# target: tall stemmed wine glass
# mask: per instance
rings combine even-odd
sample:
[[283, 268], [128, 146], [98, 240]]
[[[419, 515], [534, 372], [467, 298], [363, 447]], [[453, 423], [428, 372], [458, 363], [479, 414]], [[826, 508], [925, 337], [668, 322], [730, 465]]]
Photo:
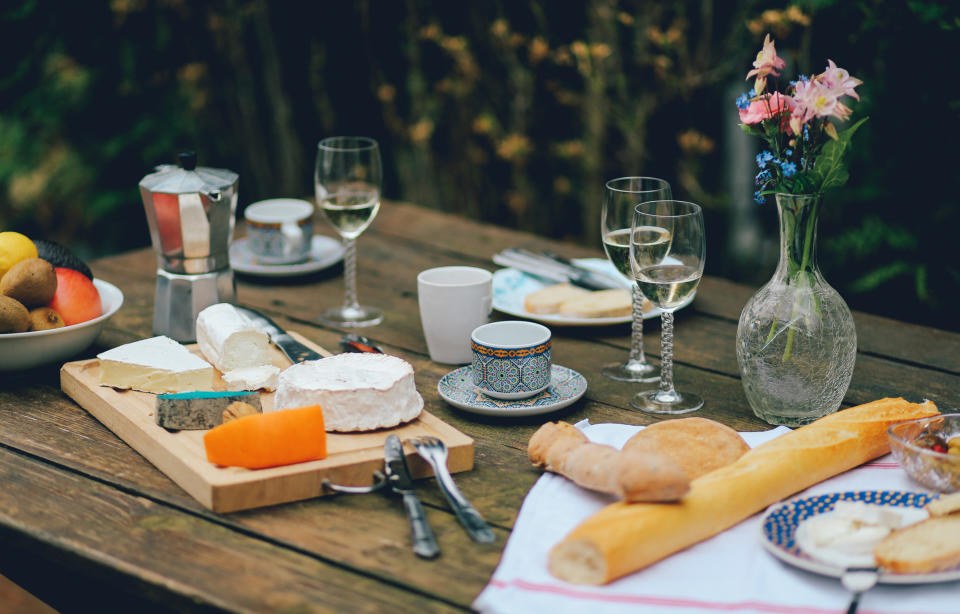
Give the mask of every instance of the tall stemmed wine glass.
[[[705, 255], [704, 223], [701, 207], [693, 203], [673, 200], [658, 200], [637, 205], [634, 210], [629, 254], [633, 275], [643, 295], [663, 311], [661, 337], [661, 375], [659, 389], [638, 393], [631, 401], [632, 406], [643, 411], [660, 414], [681, 414], [697, 410], [703, 405], [703, 399], [696, 394], [676, 391], [673, 382], [673, 345], [674, 313], [695, 291], [703, 274]], [[646, 229], [659, 229], [671, 239], [665, 244], [652, 243], [645, 238]]]
[[379, 210], [382, 175], [380, 152], [376, 140], [364, 137], [331, 137], [320, 141], [316, 160], [315, 185], [317, 202], [327, 220], [343, 238], [345, 245], [344, 265], [345, 277], [345, 300], [342, 306], [329, 309], [320, 314], [319, 319], [324, 323], [347, 327], [371, 326], [381, 323], [383, 312], [375, 307], [363, 306], [358, 303], [356, 284], [356, 240], [370, 224]]
[[[672, 199], [670, 184], [663, 180], [649, 177], [623, 177], [608, 181], [605, 186], [601, 217], [601, 232], [603, 244], [608, 258], [618, 271], [632, 282], [634, 278], [630, 267], [629, 247], [634, 210], [635, 206], [644, 201]], [[633, 382], [656, 382], [660, 375], [660, 369], [646, 361], [643, 349], [643, 316], [642, 309], [644, 298], [636, 284], [632, 283], [632, 325], [631, 348], [628, 360], [624, 363], [617, 363], [605, 366], [602, 370], [603, 375], [615, 380]], [[664, 247], [669, 238], [647, 230], [641, 230], [642, 239]]]

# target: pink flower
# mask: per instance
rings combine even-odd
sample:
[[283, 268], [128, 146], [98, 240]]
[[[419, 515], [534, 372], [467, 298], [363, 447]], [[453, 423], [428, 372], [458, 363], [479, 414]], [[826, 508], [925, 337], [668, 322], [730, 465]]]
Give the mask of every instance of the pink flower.
[[859, 95], [856, 93], [854, 88], [862, 84], [862, 81], [853, 77], [844, 69], [837, 67], [833, 60], [828, 60], [828, 66], [824, 72], [818, 78], [822, 81], [827, 84], [830, 89], [838, 95], [848, 95], [859, 101]]
[[791, 128], [797, 122], [803, 124], [815, 117], [821, 117], [834, 116], [842, 120], [846, 119], [851, 112], [849, 108], [839, 102], [840, 94], [818, 78], [805, 81], [799, 81], [795, 87], [794, 99], [797, 107], [794, 113], [799, 119], [791, 120]]
[[785, 68], [786, 64], [784, 60], [778, 57], [775, 46], [768, 33], [765, 37], [762, 49], [757, 55], [753, 65], [754, 69], [747, 73], [747, 81], [751, 76], [756, 76], [755, 86], [754, 88], [757, 94], [762, 93], [766, 85], [766, 77], [771, 74], [779, 77], [779, 73], [775, 70]]
[[779, 116], [783, 125], [786, 119], [784, 111], [792, 112], [796, 105], [796, 103], [792, 97], [783, 95], [778, 92], [771, 94], [767, 94], [762, 96], [750, 103], [748, 107], [739, 111], [740, 119], [744, 124], [750, 125]]

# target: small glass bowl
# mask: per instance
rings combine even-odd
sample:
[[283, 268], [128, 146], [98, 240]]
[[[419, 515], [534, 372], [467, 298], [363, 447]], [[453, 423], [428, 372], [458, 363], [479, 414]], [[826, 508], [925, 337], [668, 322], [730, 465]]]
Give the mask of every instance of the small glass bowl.
[[909, 476], [926, 487], [942, 492], [954, 492], [960, 490], [960, 455], [937, 452], [921, 444], [924, 438], [938, 436], [945, 442], [960, 435], [960, 413], [952, 413], [894, 424], [887, 429], [893, 455]]

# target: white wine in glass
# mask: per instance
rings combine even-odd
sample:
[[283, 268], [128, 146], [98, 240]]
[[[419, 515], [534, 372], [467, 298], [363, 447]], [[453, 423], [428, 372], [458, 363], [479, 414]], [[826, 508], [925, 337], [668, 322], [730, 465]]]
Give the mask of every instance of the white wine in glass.
[[369, 226], [379, 210], [381, 198], [382, 169], [379, 147], [375, 140], [364, 137], [332, 137], [319, 141], [315, 173], [315, 186], [317, 202], [325, 217], [343, 239], [345, 243], [344, 265], [345, 287], [345, 300], [342, 306], [329, 309], [320, 314], [319, 321], [336, 326], [351, 327], [373, 326], [380, 323], [384, 317], [382, 311], [374, 307], [360, 305], [357, 298], [356, 281], [356, 240]]
[[[661, 373], [659, 389], [638, 393], [631, 401], [631, 406], [642, 411], [659, 414], [681, 414], [697, 410], [703, 405], [703, 399], [696, 394], [676, 391], [673, 382], [673, 348], [674, 312], [695, 292], [703, 273], [705, 256], [704, 224], [701, 207], [693, 203], [671, 200], [660, 200], [640, 204], [635, 207], [632, 227], [633, 233], [629, 249], [633, 277], [643, 295], [662, 311], [661, 347]], [[648, 233], [650, 228], [662, 229], [670, 239], [664, 242], [650, 242]]]
[[609, 260], [620, 273], [631, 282], [633, 298], [633, 311], [630, 355], [626, 362], [607, 365], [602, 369], [603, 375], [614, 380], [633, 382], [656, 382], [659, 378], [659, 369], [647, 362], [643, 349], [643, 296], [634, 281], [630, 260], [631, 235], [637, 241], [645, 241], [665, 253], [669, 243], [669, 233], [660, 228], [632, 229], [633, 208], [642, 201], [671, 199], [671, 188], [665, 180], [647, 177], [623, 177], [608, 181], [605, 186], [601, 218], [601, 235], [604, 248]]

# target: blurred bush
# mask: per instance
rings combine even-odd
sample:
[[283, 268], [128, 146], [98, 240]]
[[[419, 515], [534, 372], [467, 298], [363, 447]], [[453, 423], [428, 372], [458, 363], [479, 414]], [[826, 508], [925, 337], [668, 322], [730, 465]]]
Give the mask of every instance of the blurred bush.
[[[708, 271], [757, 284], [770, 276], [776, 210], [745, 205], [735, 188], [749, 146], [732, 144], [736, 94], [764, 33], [771, 32], [794, 72], [819, 72], [829, 56], [865, 82], [856, 114], [873, 118], [857, 136], [849, 186], [830, 196], [821, 231], [823, 269], [853, 307], [957, 329], [950, 303], [960, 288], [960, 275], [947, 233], [958, 225], [952, 147], [960, 93], [930, 49], [957, 49], [958, 7], [951, 2], [809, 1], [799, 3], [617, 0], [468, 3], [369, 0], [352, 3], [269, 3], [264, 0], [114, 0], [82, 3], [29, 1], [0, 9], [0, 25], [7, 69], [0, 77], [0, 226], [65, 242], [95, 256], [149, 243], [136, 185], [142, 176], [186, 147], [198, 149], [201, 164], [239, 171], [241, 205], [266, 197], [310, 194], [316, 141], [323, 136], [351, 133], [376, 137], [384, 147], [386, 196], [597, 247], [601, 185], [610, 177], [639, 174], [665, 177], [678, 195], [705, 204], [711, 229]], [[731, 247], [747, 223], [760, 224], [766, 244], [734, 259]]]

